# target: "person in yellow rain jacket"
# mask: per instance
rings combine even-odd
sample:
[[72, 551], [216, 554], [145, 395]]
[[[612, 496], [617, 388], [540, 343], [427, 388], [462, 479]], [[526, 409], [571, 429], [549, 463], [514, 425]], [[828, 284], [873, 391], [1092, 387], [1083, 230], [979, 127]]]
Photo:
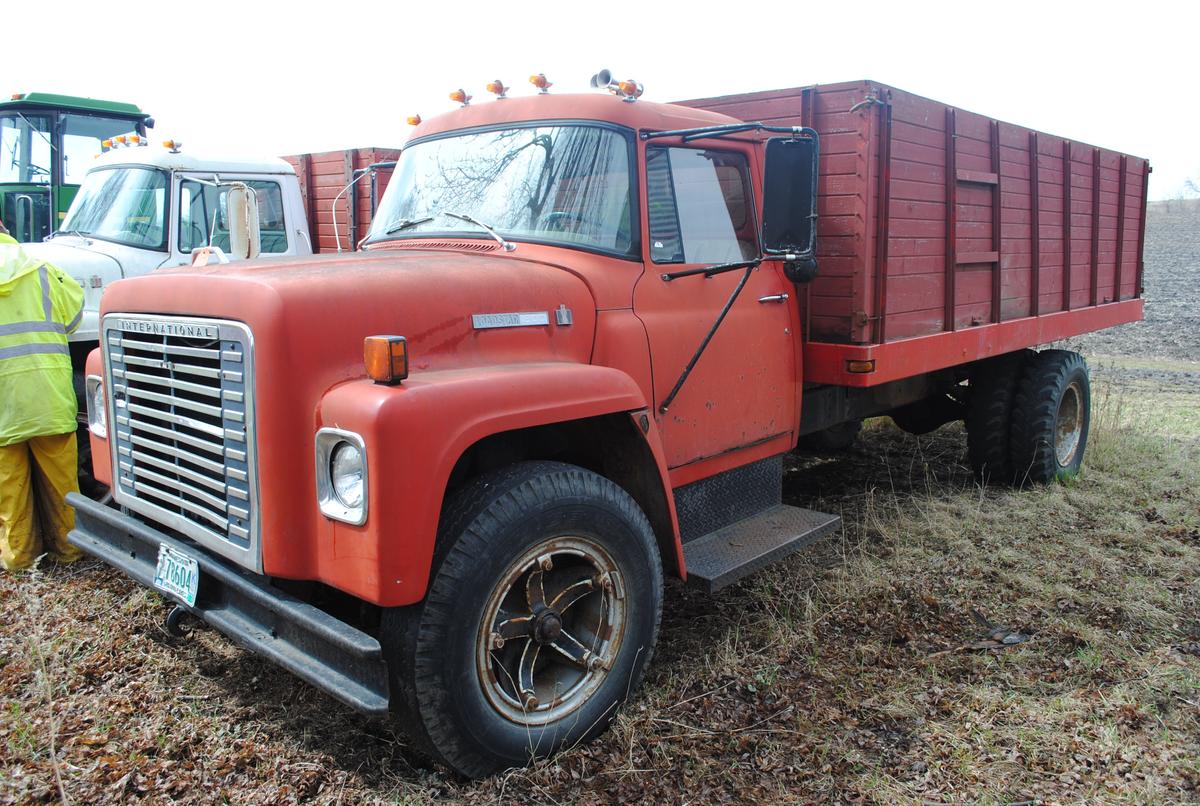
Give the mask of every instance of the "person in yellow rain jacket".
[[73, 278], [51, 265], [30, 257], [0, 224], [0, 566], [11, 571], [28, 567], [44, 552], [58, 562], [73, 562], [83, 555], [65, 539], [74, 522], [74, 511], [64, 501], [66, 493], [78, 490], [76, 430], [77, 399], [74, 393], [67, 335], [78, 327], [82, 314], [83, 290]]

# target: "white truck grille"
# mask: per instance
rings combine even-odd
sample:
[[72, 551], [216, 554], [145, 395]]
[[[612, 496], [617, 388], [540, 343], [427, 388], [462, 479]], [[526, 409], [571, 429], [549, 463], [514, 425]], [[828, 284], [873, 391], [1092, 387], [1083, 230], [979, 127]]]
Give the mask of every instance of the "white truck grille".
[[253, 356], [251, 332], [244, 324], [223, 320], [160, 316], [110, 314], [104, 318], [101, 339], [106, 371], [108, 417], [113, 455], [114, 499], [120, 504], [196, 540], [200, 544], [255, 571], [261, 571], [258, 524], [253, 405]]

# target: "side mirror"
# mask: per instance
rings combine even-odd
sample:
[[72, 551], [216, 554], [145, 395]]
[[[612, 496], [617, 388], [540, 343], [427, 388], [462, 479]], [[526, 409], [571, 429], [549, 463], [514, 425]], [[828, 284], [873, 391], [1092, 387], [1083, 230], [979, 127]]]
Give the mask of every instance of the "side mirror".
[[230, 241], [230, 256], [236, 259], [251, 259], [257, 257], [261, 250], [261, 237], [258, 212], [257, 198], [253, 190], [242, 183], [234, 183], [229, 189], [226, 201]]
[[819, 145], [816, 133], [805, 129], [802, 136], [772, 138], [767, 142], [762, 237], [764, 255], [785, 258], [785, 273], [794, 282], [810, 282], [817, 274], [817, 265], [815, 260]]

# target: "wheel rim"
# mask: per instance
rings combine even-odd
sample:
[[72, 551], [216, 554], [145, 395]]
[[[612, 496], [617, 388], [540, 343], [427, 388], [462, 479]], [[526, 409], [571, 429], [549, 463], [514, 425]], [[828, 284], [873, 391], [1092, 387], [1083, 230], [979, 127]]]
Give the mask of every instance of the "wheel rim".
[[1078, 382], [1073, 382], [1065, 390], [1060, 401], [1055, 428], [1055, 450], [1057, 462], [1060, 467], [1067, 467], [1071, 465], [1077, 453], [1080, 444], [1084, 419], [1083, 412], [1083, 397]]
[[582, 707], [606, 680], [620, 647], [626, 625], [624, 580], [608, 552], [593, 540], [579, 536], [564, 536], [536, 545], [511, 564], [489, 596], [477, 634], [477, 674], [487, 701], [501, 716], [523, 726], [541, 725], [558, 720]]

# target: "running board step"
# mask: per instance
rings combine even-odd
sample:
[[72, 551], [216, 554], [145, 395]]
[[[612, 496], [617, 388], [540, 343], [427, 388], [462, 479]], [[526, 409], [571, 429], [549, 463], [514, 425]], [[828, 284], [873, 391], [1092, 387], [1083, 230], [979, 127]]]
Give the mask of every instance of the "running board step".
[[801, 549], [838, 528], [842, 522], [839, 516], [783, 505], [778, 505], [759, 514], [717, 530], [688, 542], [683, 546], [688, 582], [713, 593]]

